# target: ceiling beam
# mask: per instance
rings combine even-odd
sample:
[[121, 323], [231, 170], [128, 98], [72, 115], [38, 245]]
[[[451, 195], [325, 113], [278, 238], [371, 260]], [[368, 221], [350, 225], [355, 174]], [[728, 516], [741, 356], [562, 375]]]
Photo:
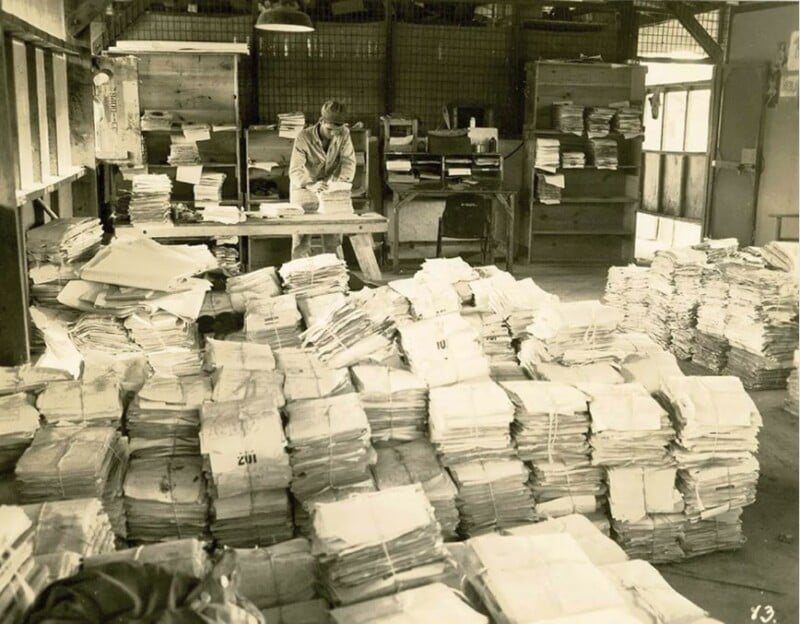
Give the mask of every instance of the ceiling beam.
[[66, 17], [66, 24], [69, 34], [74, 37], [84, 30], [92, 21], [96, 17], [104, 13], [105, 9], [111, 2], [111, 0], [84, 0], [77, 5]]
[[723, 62], [724, 54], [722, 49], [719, 45], [708, 33], [702, 25], [696, 19], [690, 7], [685, 2], [679, 2], [671, 1], [665, 3], [667, 7], [684, 28], [686, 29], [709, 56], [715, 64], [720, 64]]

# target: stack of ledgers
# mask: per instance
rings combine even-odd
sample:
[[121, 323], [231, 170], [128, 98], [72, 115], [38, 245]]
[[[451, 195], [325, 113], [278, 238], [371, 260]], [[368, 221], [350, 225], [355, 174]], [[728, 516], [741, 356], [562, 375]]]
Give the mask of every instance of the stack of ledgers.
[[[222, 187], [226, 177], [226, 173], [210, 172], [204, 171], [201, 176], [199, 182], [193, 186], [195, 202], [207, 202], [218, 203], [222, 198]], [[207, 220], [204, 214], [204, 220]]]
[[129, 539], [135, 543], [145, 543], [192, 537], [205, 538], [208, 532], [208, 504], [205, 479], [202, 470], [202, 459], [198, 456], [131, 460], [124, 486]]
[[204, 469], [208, 478], [212, 509], [211, 534], [222, 544], [239, 547], [267, 545], [290, 539], [293, 534], [292, 513], [287, 491], [292, 477], [280, 415], [276, 406], [267, 399], [242, 401], [207, 402], [201, 410], [200, 446], [204, 457]]
[[202, 368], [202, 364], [195, 323], [187, 321], [165, 311], [159, 311], [148, 316], [135, 314], [126, 319], [125, 324], [133, 339], [145, 352], [148, 362], [156, 374], [167, 376], [179, 376], [199, 374]]
[[211, 382], [206, 374], [179, 377], [151, 377], [134, 397], [126, 412], [126, 429], [130, 439], [131, 458], [153, 458], [179, 456], [195, 456], [199, 454], [200, 406], [211, 397]]
[[172, 188], [172, 181], [166, 174], [137, 174], [132, 177], [132, 187], [129, 208], [130, 221], [134, 225], [140, 224], [171, 222], [170, 199]]
[[564, 175], [550, 174], [535, 172], [535, 186], [536, 198], [540, 203], [547, 204], [557, 204], [561, 203], [562, 191], [564, 187]]
[[278, 128], [280, 138], [294, 139], [298, 136], [300, 132], [305, 126], [305, 118], [303, 112], [291, 112], [287, 113], [278, 113]]
[[277, 369], [285, 375], [283, 392], [286, 402], [320, 398], [354, 392], [348, 369], [344, 368], [335, 369], [323, 364], [314, 353], [298, 349], [281, 349], [275, 352]]
[[370, 440], [369, 424], [355, 392], [343, 395], [307, 400], [293, 401], [287, 404], [288, 422], [286, 433], [289, 444], [292, 475], [291, 491], [301, 504], [310, 497], [329, 488], [342, 487], [370, 480], [369, 467], [372, 451]]
[[559, 168], [560, 143], [559, 139], [554, 139], [537, 137], [535, 143], [535, 165], [536, 169], [552, 172], [554, 172]]
[[793, 358], [793, 366], [787, 380], [787, 391], [788, 395], [784, 403], [784, 408], [793, 415], [798, 416], [798, 412], [800, 399], [800, 385], [798, 381], [798, 366], [800, 366], [800, 350], [795, 350]]
[[352, 183], [340, 181], [338, 182], [330, 182], [325, 189], [317, 193], [318, 203], [318, 213], [333, 217], [351, 215], [354, 211], [352, 199]]
[[725, 327], [727, 316], [729, 285], [725, 277], [724, 263], [710, 263], [703, 268], [701, 279], [701, 286], [697, 316], [697, 328], [693, 355], [691, 360], [715, 373], [720, 373], [726, 366], [728, 353], [730, 346], [728, 341], [725, 337]]
[[461, 299], [454, 285], [439, 276], [419, 272], [412, 278], [394, 280], [389, 283], [389, 288], [406, 298], [410, 303], [413, 319], [429, 319], [459, 312], [461, 307]]
[[[442, 580], [450, 573], [451, 565], [448, 561], [440, 529], [431, 506], [419, 483], [350, 497], [336, 502], [316, 504], [313, 519], [312, 551], [319, 561], [323, 589], [332, 603], [339, 605], [359, 602]], [[359, 518], [360, 522], [353, 522], [353, 518]]]
[[28, 229], [26, 233], [26, 251], [29, 262], [34, 267], [40, 264], [47, 263], [58, 265], [75, 262], [92, 256], [100, 247], [103, 235], [103, 230], [99, 219], [89, 217], [56, 218], [41, 226]]
[[0, 564], [0, 620], [12, 624], [23, 621], [24, 615], [39, 594], [49, 582], [49, 576], [46, 568], [36, 562], [33, 553], [34, 546], [33, 529], [30, 520], [21, 507], [2, 505], [0, 509], [0, 525], [4, 526], [0, 538], [0, 550], [4, 554]]
[[407, 485], [417, 482], [421, 484], [426, 495], [434, 510], [435, 515], [445, 539], [452, 539], [456, 537], [456, 528], [459, 522], [459, 515], [456, 503], [457, 490], [450, 475], [439, 463], [433, 446], [426, 440], [417, 440], [388, 447], [377, 448], [377, 463], [372, 467], [377, 487], [382, 490], [401, 485]]
[[649, 268], [632, 265], [622, 267], [609, 267], [603, 300], [605, 304], [621, 311], [624, 315], [619, 328], [636, 331], [641, 330], [647, 317], [648, 311], [648, 282]]
[[477, 308], [472, 309], [466, 308], [462, 311], [462, 316], [473, 326], [480, 336], [482, 350], [489, 360], [491, 377], [496, 380], [521, 379], [525, 378], [524, 372], [519, 366], [508, 329], [500, 316], [492, 311], [482, 311]]
[[561, 167], [564, 169], [584, 169], [586, 166], [586, 156], [585, 152], [564, 149], [561, 154]]
[[39, 413], [32, 404], [32, 400], [24, 391], [0, 397], [0, 474], [13, 471], [19, 459], [30, 444], [39, 426]]
[[616, 139], [604, 138], [593, 138], [589, 140], [588, 153], [591, 164], [597, 169], [617, 170], [619, 164], [618, 155], [618, 145]]
[[800, 243], [793, 241], [769, 241], [762, 249], [762, 254], [768, 265], [780, 270], [797, 274], [800, 270], [799, 262], [800, 260]]
[[497, 280], [489, 296], [489, 302], [493, 311], [502, 317], [509, 328], [513, 339], [523, 339], [528, 336], [527, 328], [540, 310], [545, 307], [557, 305], [559, 301], [558, 297], [545, 291], [535, 284], [530, 277], [519, 281]]
[[346, 264], [334, 254], [329, 253], [293, 260], [282, 265], [279, 271], [280, 276], [283, 281], [285, 292], [293, 294], [299, 298], [309, 297], [336, 292], [347, 292], [349, 279]]
[[729, 283], [729, 298], [725, 334], [731, 345], [725, 373], [740, 376], [746, 388], [753, 390], [783, 388], [792, 366], [793, 353], [797, 349], [798, 337], [798, 301], [797, 274], [779, 270], [753, 269], [740, 265], [726, 266]]
[[238, 312], [245, 312], [249, 301], [255, 299], [267, 299], [281, 294], [281, 288], [276, 269], [272, 267], [265, 267], [226, 279], [226, 292], [230, 295], [232, 308]]
[[377, 487], [371, 475], [364, 480], [350, 485], [337, 487], [329, 487], [318, 493], [314, 494], [302, 501], [294, 498], [294, 522], [298, 534], [310, 539], [312, 534], [312, 518], [315, 507], [318, 503], [328, 503], [343, 500], [352, 496], [377, 491]]
[[[739, 379], [732, 377], [674, 377], [666, 380], [662, 389], [664, 398], [671, 405], [677, 436], [672, 450], [678, 465], [678, 487], [684, 497], [687, 517], [691, 523], [703, 521], [723, 513], [749, 505], [755, 501], [759, 467], [755, 454], [758, 449], [757, 435], [762, 423], [760, 413]], [[718, 548], [738, 547], [744, 540], [741, 532], [718, 535], [716, 544]]]
[[561, 132], [574, 134], [580, 136], [583, 134], [584, 126], [584, 107], [577, 105], [570, 101], [561, 101], [552, 103], [553, 125], [555, 129]]
[[37, 504], [25, 505], [23, 509], [33, 524], [34, 532], [34, 553], [36, 561], [48, 569], [50, 581], [66, 578], [78, 571], [83, 558], [114, 551], [115, 539], [109, 519], [102, 506], [102, 502], [96, 498], [88, 498], [62, 501], [45, 502]]
[[644, 134], [642, 123], [642, 110], [638, 107], [624, 106], [616, 107], [616, 112], [611, 123], [611, 130], [623, 135], [627, 139], [635, 138]]
[[704, 252], [685, 247], [665, 250], [657, 252], [651, 266], [649, 277], [649, 312], [645, 326], [648, 333], [662, 348], [671, 350], [679, 359], [691, 359], [696, 321], [696, 311], [699, 300], [702, 272], [707, 259]]
[[317, 323], [333, 309], [341, 305], [345, 298], [344, 293], [336, 292], [308, 298], [304, 298], [298, 301], [298, 308], [300, 312], [304, 323], [308, 329]]
[[586, 136], [591, 139], [595, 139], [601, 137], [605, 137], [611, 132], [611, 121], [617, 111], [615, 108], [599, 106], [585, 108], [584, 120], [585, 124]]
[[334, 624], [376, 624], [390, 622], [407, 622], [417, 624], [488, 624], [488, 619], [463, 601], [453, 590], [442, 583], [433, 583], [404, 591], [393, 595], [366, 601], [361, 603], [333, 609], [330, 613], [330, 621]]
[[660, 350], [648, 353], [635, 353], [626, 357], [619, 365], [620, 371], [626, 382], [634, 382], [640, 384], [652, 395], [657, 394], [660, 390], [664, 379], [674, 376], [682, 376], [683, 374], [673, 354]]
[[468, 322], [458, 314], [450, 314], [405, 324], [398, 327], [401, 346], [411, 371], [423, 380], [431, 388], [476, 379], [488, 379], [490, 372], [490, 365], [480, 346], [480, 338]]
[[244, 320], [244, 327], [245, 335], [248, 341], [268, 345], [274, 350], [299, 347], [301, 343], [301, 316], [297, 308], [297, 300], [293, 294], [288, 294], [268, 298], [248, 299]]
[[207, 291], [197, 319], [198, 332], [208, 338], [209, 333], [213, 336], [223, 336], [243, 329], [243, 314], [234, 310], [230, 295], [225, 292], [217, 291]]
[[184, 538], [164, 542], [142, 545], [92, 556], [83, 560], [84, 567], [93, 567], [116, 561], [135, 561], [156, 565], [174, 574], [184, 574], [196, 578], [203, 578], [211, 570], [211, 561], [207, 552], [205, 543], [195, 538]]
[[187, 137], [182, 134], [174, 133], [170, 135], [170, 151], [167, 157], [167, 162], [173, 166], [194, 165], [201, 163], [201, 157], [197, 143], [192, 137]]
[[356, 365], [351, 368], [351, 376], [369, 423], [373, 442], [406, 441], [424, 437], [427, 429], [428, 403], [428, 388], [424, 381], [408, 370], [377, 365]]
[[115, 376], [110, 373], [89, 381], [78, 380], [54, 382], [50, 383], [36, 398], [36, 408], [48, 424], [64, 423], [120, 427], [123, 408], [121, 397], [121, 391]]

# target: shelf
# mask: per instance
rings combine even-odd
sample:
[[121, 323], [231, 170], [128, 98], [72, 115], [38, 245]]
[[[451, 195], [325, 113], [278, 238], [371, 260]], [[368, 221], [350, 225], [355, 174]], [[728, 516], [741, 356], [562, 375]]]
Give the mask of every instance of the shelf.
[[607, 24], [587, 22], [578, 22], [563, 20], [537, 19], [525, 19], [522, 24], [525, 29], [545, 31], [572, 32], [588, 32], [601, 31]]
[[79, 179], [85, 175], [87, 171], [85, 167], [73, 167], [71, 171], [67, 174], [59, 176], [52, 176], [35, 186], [16, 191], [17, 206], [21, 206], [28, 202], [43, 196], [57, 190], [61, 186], [69, 184]]
[[[153, 134], [160, 133], [182, 133], [183, 131], [182, 127], [179, 126], [174, 128], [168, 129], [142, 129], [141, 132], [146, 134], [153, 133]], [[209, 128], [209, 132], [212, 134], [217, 133], [238, 132], [240, 128], [236, 127], [230, 128], [223, 128], [217, 129]]]
[[578, 135], [570, 132], [566, 132], [554, 129], [525, 128], [525, 132], [543, 136], [550, 136], [565, 137], [584, 140], [588, 141], [592, 138], [609, 138], [627, 140], [643, 139], [644, 135], [638, 135], [633, 137], [627, 138], [622, 134], [618, 132], [610, 132], [606, 135], [602, 137], [589, 137], [583, 134]]
[[212, 168], [213, 167], [217, 167], [234, 168], [238, 167], [238, 163], [221, 163], [203, 162], [204, 163], [174, 165], [172, 164], [156, 164], [148, 163], [144, 165], [149, 168], [164, 169], [175, 169], [179, 167], [192, 166], [199, 166]]
[[649, 215], [673, 220], [678, 221], [691, 223], [696, 224], [702, 224], [702, 219], [697, 218], [685, 217], [675, 215], [671, 215], [648, 210], [644, 209], [637, 209], [637, 213], [640, 213]]
[[[561, 167], [557, 168], [557, 173], [563, 173], [579, 171], [606, 171], [611, 172], [623, 170], [638, 170], [640, 166], [632, 165], [619, 165], [616, 169], [600, 168], [593, 166], [566, 168]], [[549, 174], [550, 172], [541, 169], [537, 169], [534, 167], [536, 171], [545, 174]]]
[[568, 204], [604, 203], [612, 204], [631, 203], [638, 203], [639, 199], [623, 196], [617, 197], [583, 197], [575, 198], [571, 197], [561, 198], [560, 203], [551, 203], [533, 202], [535, 206], [548, 206]]
[[582, 230], [532, 230], [532, 235], [553, 235], [598, 236], [633, 236], [632, 232], [625, 230], [621, 230], [613, 229], [609, 230], [597, 229], [588, 231]]

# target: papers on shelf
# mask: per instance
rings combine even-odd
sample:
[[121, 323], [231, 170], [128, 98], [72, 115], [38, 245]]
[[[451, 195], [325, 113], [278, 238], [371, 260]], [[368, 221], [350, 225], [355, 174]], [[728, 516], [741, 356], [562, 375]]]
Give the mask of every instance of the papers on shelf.
[[561, 102], [553, 102], [552, 106], [553, 122], [554, 128], [561, 132], [574, 134], [580, 136], [583, 134], [584, 124], [584, 107], [577, 105], [570, 101], [563, 101]]
[[141, 224], [171, 222], [170, 205], [170, 197], [172, 189], [172, 182], [166, 174], [141, 174], [132, 176], [132, 184], [131, 197], [128, 210], [132, 225]]
[[550, 139], [537, 137], [535, 142], [536, 146], [535, 150], [535, 162], [536, 169], [555, 173], [559, 166], [559, 161], [560, 141], [557, 139]]
[[562, 191], [565, 187], [565, 180], [563, 174], [547, 175], [536, 172], [535, 176], [536, 188], [536, 196], [539, 202], [546, 204], [560, 204]]

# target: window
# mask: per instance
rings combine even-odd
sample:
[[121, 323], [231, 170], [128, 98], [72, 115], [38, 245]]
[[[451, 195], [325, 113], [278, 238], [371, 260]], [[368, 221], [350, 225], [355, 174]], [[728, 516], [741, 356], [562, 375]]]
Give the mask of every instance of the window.
[[[649, 94], [645, 109], [645, 137], [643, 148], [647, 151], [663, 151], [693, 153], [703, 153], [707, 152], [708, 129], [711, 94], [710, 84], [702, 83], [698, 85], [679, 85], [648, 88]], [[652, 119], [651, 99], [659, 101], [658, 119]]]

